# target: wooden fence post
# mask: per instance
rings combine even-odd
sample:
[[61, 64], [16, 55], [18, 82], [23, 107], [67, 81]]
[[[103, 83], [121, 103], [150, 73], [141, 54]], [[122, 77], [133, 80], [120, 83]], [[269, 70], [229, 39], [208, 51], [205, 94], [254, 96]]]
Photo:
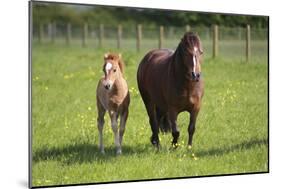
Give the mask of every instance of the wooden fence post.
[[121, 47], [122, 33], [122, 25], [119, 24], [117, 30], [117, 48], [120, 49]]
[[52, 24], [50, 23], [48, 23], [48, 40], [51, 41], [52, 41]]
[[85, 47], [87, 46], [87, 42], [88, 32], [88, 24], [86, 23], [84, 23], [83, 28], [82, 42], [82, 46]]
[[136, 45], [137, 47], [137, 51], [140, 51], [141, 47], [142, 33], [142, 26], [143, 25], [139, 24], [137, 26], [137, 41]]
[[191, 29], [190, 25], [186, 25], [185, 30], [187, 31], [185, 32], [190, 32], [191, 30]]
[[251, 32], [250, 25], [247, 25], [246, 30], [246, 62], [249, 62], [250, 61], [251, 51]]
[[66, 30], [67, 28], [66, 39], [66, 44], [69, 45], [70, 45], [71, 41], [71, 33], [72, 35], [71, 28], [71, 23], [67, 23], [67, 27]]
[[164, 32], [164, 27], [162, 26], [160, 26], [159, 31], [159, 49], [162, 49], [163, 47]]
[[55, 43], [56, 37], [56, 22], [53, 22], [52, 25], [52, 33], [51, 37], [52, 35], [51, 42], [54, 43]]
[[102, 48], [103, 46], [103, 42], [104, 44], [103, 40], [104, 42], [104, 28], [103, 24], [100, 24], [99, 29], [99, 47]]
[[218, 25], [214, 25], [213, 28], [213, 58], [216, 58], [218, 55]]
[[38, 38], [40, 45], [42, 43], [44, 35], [44, 30], [43, 25], [41, 22], [39, 25], [39, 33]]

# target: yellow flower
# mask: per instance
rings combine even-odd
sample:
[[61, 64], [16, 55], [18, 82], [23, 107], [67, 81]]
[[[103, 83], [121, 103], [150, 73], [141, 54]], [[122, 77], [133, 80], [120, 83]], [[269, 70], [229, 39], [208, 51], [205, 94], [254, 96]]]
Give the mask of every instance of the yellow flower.
[[88, 107], [88, 110], [91, 111], [91, 107]]
[[45, 90], [48, 90], [48, 87], [46, 85]]

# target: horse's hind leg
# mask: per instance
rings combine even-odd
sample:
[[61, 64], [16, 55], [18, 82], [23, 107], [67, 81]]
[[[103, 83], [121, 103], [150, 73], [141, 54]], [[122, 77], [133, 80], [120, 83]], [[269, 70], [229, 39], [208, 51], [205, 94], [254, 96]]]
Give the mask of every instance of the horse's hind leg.
[[116, 147], [116, 152], [117, 154], [121, 154], [122, 153], [121, 148], [120, 142], [119, 140], [118, 125], [117, 119], [118, 117], [118, 113], [113, 111], [109, 111], [110, 116], [111, 120], [111, 125], [114, 135], [114, 139]]
[[152, 144], [158, 148], [159, 148], [159, 136], [158, 138], [159, 129], [157, 121], [156, 113], [155, 109], [155, 105], [151, 103], [145, 103], [146, 108], [149, 118], [149, 120], [152, 132], [151, 141]]
[[149, 117], [149, 122], [151, 127], [152, 133], [151, 139], [151, 143], [158, 148], [159, 148], [159, 136], [158, 138], [159, 129], [157, 121], [157, 117], [156, 113], [155, 106], [150, 100], [148, 95], [140, 86], [140, 84], [138, 84], [140, 93], [146, 108], [147, 113]]
[[98, 115], [97, 122], [99, 133], [99, 148], [102, 154], [103, 152], [104, 154], [103, 136], [103, 132], [104, 120], [105, 110], [98, 99], [97, 98], [97, 103]]
[[177, 115], [176, 113], [171, 111], [172, 112], [169, 112], [168, 116], [170, 123], [172, 131], [173, 140], [172, 143], [173, 147], [177, 147], [178, 137], [179, 139], [180, 134], [177, 124]]

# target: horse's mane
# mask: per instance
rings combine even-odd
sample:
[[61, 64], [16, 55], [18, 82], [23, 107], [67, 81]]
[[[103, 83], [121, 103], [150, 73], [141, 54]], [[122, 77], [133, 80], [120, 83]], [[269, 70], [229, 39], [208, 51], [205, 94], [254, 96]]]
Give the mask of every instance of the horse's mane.
[[124, 71], [124, 62], [123, 62], [121, 54], [107, 53], [106, 53], [104, 57], [106, 59], [117, 60], [118, 62], [119, 67], [123, 75]]

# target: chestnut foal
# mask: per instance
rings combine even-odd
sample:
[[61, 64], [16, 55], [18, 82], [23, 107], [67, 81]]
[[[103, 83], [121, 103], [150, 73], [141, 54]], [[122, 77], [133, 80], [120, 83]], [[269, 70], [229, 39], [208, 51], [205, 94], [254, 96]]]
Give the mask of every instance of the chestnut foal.
[[[115, 143], [117, 149], [116, 153], [121, 155], [122, 151], [121, 146], [126, 123], [129, 111], [130, 98], [127, 83], [123, 76], [123, 72], [124, 66], [120, 53], [119, 55], [110, 53], [104, 54], [104, 62], [103, 69], [104, 75], [99, 81], [96, 92], [97, 107], [98, 113], [98, 118], [97, 118], [99, 134], [99, 146], [101, 153], [104, 153], [103, 136], [104, 116], [106, 111], [108, 111], [111, 121], [112, 129], [114, 133]], [[118, 118], [120, 115], [120, 127], [118, 130]]]

